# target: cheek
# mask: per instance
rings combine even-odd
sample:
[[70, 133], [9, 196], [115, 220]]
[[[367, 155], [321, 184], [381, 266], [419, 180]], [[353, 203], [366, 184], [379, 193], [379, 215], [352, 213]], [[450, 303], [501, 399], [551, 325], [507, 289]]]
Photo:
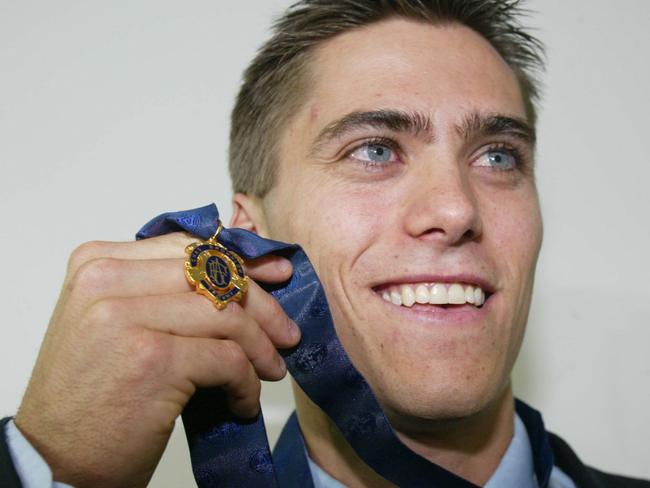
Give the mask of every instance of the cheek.
[[503, 325], [494, 331], [501, 336], [496, 342], [507, 353], [506, 358], [509, 364], [514, 362], [524, 333], [532, 292], [536, 264], [542, 240], [543, 230], [540, 210], [536, 194], [533, 188], [528, 191], [505, 196], [498, 204], [490, 206], [486, 218], [486, 240], [491, 247], [490, 253], [494, 258], [500, 272], [503, 286], [502, 305], [497, 311], [496, 323]]
[[[317, 188], [310, 188], [310, 199], [303, 199], [306, 203], [291, 222], [292, 234], [308, 255], [324, 287], [338, 334], [346, 350], [355, 364], [363, 363], [358, 356], [358, 351], [369, 345], [361, 346], [359, 342], [365, 342], [364, 335], [354, 326], [362, 321], [364, 313], [363, 306], [359, 311], [355, 297], [356, 283], [359, 279], [359, 260], [377, 241], [387, 223], [391, 205], [376, 189], [372, 191], [352, 187], [342, 184], [330, 185], [321, 185]], [[340, 324], [349, 324], [342, 330]]]
[[521, 286], [532, 279], [542, 240], [542, 223], [540, 210], [535, 190], [532, 188], [526, 191], [503, 196], [498, 200], [492, 200], [489, 205], [484, 205], [484, 228], [486, 240], [492, 248], [491, 253], [500, 263], [499, 268], [506, 273], [505, 282], [516, 284]]
[[[495, 309], [497, 324], [503, 324], [498, 333], [504, 336], [501, 341], [516, 350], [522, 337], [531, 299], [535, 269], [543, 234], [541, 215], [536, 193], [532, 185], [519, 191], [501, 195], [500, 198], [492, 198], [489, 204], [483, 206], [484, 244], [499, 272], [502, 291], [499, 301], [501, 305]], [[508, 336], [512, 337], [510, 341], [502, 340]]]
[[375, 241], [376, 236], [380, 233], [390, 206], [381, 196], [381, 192], [359, 189], [343, 184], [328, 185], [321, 181], [319, 185], [309, 185], [298, 195], [294, 194], [295, 205], [288, 206], [294, 209], [287, 220], [292, 240], [303, 246], [319, 274], [323, 277], [336, 269], [349, 270], [349, 266]]

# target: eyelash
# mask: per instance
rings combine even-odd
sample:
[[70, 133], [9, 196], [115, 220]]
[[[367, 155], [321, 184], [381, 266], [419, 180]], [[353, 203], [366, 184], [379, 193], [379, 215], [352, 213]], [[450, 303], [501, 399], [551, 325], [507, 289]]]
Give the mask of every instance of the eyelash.
[[[527, 161], [527, 157], [523, 151], [515, 146], [504, 142], [490, 143], [486, 149], [479, 157], [488, 152], [495, 152], [500, 151], [509, 153], [515, 160], [516, 169], [523, 170], [528, 166]], [[386, 137], [373, 137], [358, 144], [346, 153], [346, 157], [350, 158], [353, 153], [362, 147], [375, 144], [379, 145], [383, 145], [389, 148], [396, 153], [399, 158], [400, 146], [393, 140]], [[387, 166], [388, 162], [383, 162], [363, 161], [356, 158], [352, 158], [367, 168], [376, 170]], [[502, 169], [497, 171], [509, 171]]]
[[365, 167], [371, 169], [376, 169], [384, 167], [388, 165], [388, 162], [377, 162], [360, 160], [351, 156], [357, 150], [365, 146], [374, 145], [382, 145], [387, 147], [399, 157], [400, 151], [399, 145], [392, 139], [378, 136], [365, 140], [354, 146], [351, 150], [347, 151], [346, 156], [347, 158], [351, 158], [360, 163]]
[[[526, 166], [526, 157], [522, 151], [518, 147], [502, 142], [497, 143], [493, 143], [487, 146], [487, 150], [480, 155], [484, 154], [487, 152], [507, 152], [514, 158], [515, 162], [516, 168], [520, 170]], [[499, 170], [502, 171], [508, 171], [506, 170]]]

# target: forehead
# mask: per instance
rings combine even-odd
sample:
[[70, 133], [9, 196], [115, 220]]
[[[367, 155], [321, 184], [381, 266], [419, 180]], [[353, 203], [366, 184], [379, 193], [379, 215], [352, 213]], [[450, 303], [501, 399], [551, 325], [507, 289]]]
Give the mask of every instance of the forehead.
[[427, 113], [434, 122], [451, 122], [470, 112], [503, 113], [525, 118], [525, 110], [518, 81], [514, 73], [494, 48], [476, 32], [458, 24], [435, 25], [398, 18], [393, 18], [345, 33], [325, 42], [316, 49], [310, 67], [311, 89], [299, 117], [303, 129], [316, 130], [335, 118], [350, 112], [386, 108]]

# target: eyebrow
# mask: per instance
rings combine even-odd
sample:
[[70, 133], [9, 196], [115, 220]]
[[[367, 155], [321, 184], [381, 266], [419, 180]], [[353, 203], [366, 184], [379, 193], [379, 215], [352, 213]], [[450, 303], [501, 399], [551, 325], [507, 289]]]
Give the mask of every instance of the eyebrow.
[[317, 152], [322, 146], [355, 130], [362, 128], [371, 128], [388, 130], [393, 132], [408, 133], [415, 136], [423, 136], [428, 140], [433, 140], [433, 125], [429, 117], [417, 112], [406, 112], [395, 110], [376, 110], [374, 111], [352, 112], [329, 124], [322, 129], [312, 145], [312, 153]]
[[502, 135], [510, 136], [519, 139], [523, 142], [528, 144], [534, 146], [536, 142], [536, 132], [533, 126], [524, 119], [515, 117], [498, 114], [483, 114], [475, 112], [466, 117], [461, 123], [455, 126], [455, 130], [459, 136], [466, 140], [470, 140], [475, 138]]
[[[352, 112], [332, 122], [322, 129], [312, 145], [311, 154], [316, 153], [324, 145], [349, 133], [362, 128], [382, 129], [394, 132], [405, 133], [418, 137], [423, 137], [428, 142], [432, 142], [435, 136], [433, 123], [428, 116], [419, 112], [408, 112], [387, 109], [381, 110]], [[517, 138], [526, 143], [534, 146], [536, 139], [535, 129], [525, 119], [499, 114], [483, 114], [479, 112], [473, 112], [464, 118], [462, 122], [454, 127], [458, 135], [465, 140], [481, 137], [486, 137], [498, 135], [506, 135]]]

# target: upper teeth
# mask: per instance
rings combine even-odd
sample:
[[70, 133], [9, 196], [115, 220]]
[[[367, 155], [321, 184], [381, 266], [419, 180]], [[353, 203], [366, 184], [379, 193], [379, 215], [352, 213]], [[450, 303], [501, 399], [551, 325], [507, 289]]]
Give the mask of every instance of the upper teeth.
[[456, 304], [461, 305], [467, 303], [472, 304], [478, 307], [482, 306], [485, 301], [485, 293], [480, 287], [456, 283], [451, 284], [443, 283], [436, 284], [425, 284], [393, 286], [383, 291], [381, 295], [384, 300], [391, 302], [396, 305], [411, 307], [416, 303], [423, 304], [432, 304], [437, 305]]

